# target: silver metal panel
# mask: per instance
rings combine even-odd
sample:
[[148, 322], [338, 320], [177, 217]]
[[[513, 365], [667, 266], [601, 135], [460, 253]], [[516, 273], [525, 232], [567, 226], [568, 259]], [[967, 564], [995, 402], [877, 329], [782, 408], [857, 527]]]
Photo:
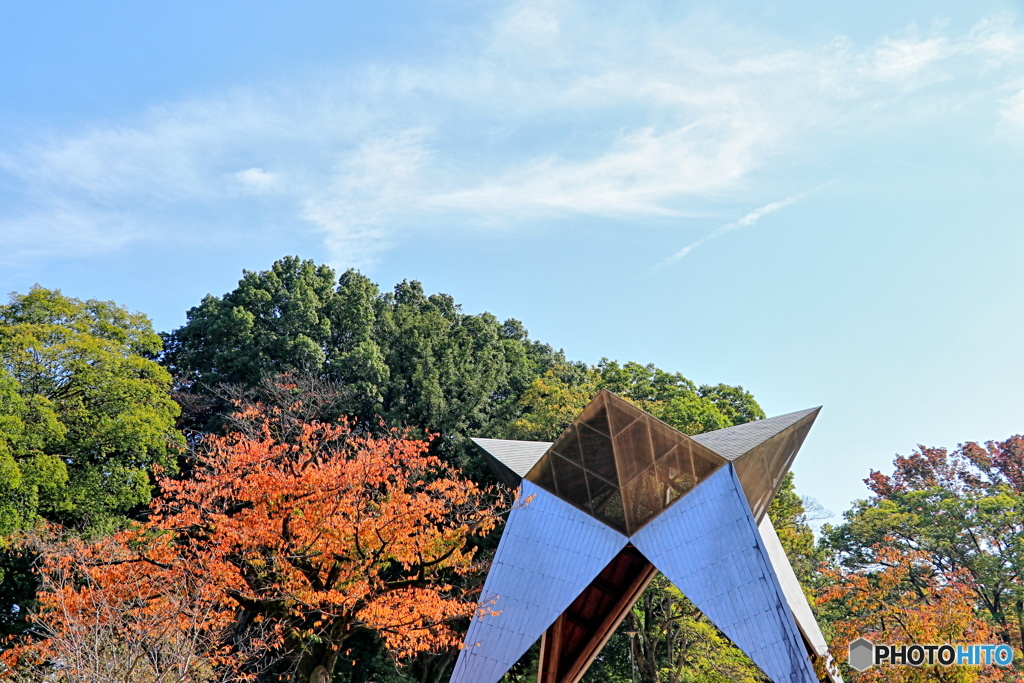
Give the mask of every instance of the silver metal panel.
[[776, 683], [818, 683], [814, 671], [732, 464], [722, 468], [629, 539], [637, 548]]
[[828, 667], [829, 679], [834, 683], [844, 683], [831, 658], [826, 640], [818, 625], [801, 586], [789, 561], [775, 529], [769, 517], [765, 516], [759, 524], [758, 529], [770, 561], [778, 579], [787, 603], [802, 634], [818, 656], [825, 659]]
[[473, 442], [500, 462], [504, 464], [521, 478], [525, 476], [533, 466], [549, 448], [552, 442], [524, 441], [498, 439], [472, 438]]
[[691, 437], [696, 441], [732, 461], [807, 416], [820, 411], [820, 406], [818, 407], [743, 424], [728, 428], [704, 433]]
[[533, 499], [512, 509], [481, 595], [482, 611], [500, 611], [497, 615], [473, 618], [451, 678], [452, 683], [492, 683], [499, 680], [628, 542], [624, 536], [530, 482], [523, 480], [519, 500]]

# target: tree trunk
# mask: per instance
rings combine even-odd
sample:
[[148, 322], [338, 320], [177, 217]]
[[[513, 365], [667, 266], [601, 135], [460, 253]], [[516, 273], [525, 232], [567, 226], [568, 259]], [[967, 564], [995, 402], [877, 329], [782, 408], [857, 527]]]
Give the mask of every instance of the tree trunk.
[[337, 658], [337, 651], [326, 644], [319, 643], [312, 646], [301, 655], [292, 679], [293, 683], [330, 683]]
[[457, 656], [457, 650], [440, 653], [428, 653], [419, 655], [411, 668], [418, 683], [442, 683], [451, 670], [451, 665]]

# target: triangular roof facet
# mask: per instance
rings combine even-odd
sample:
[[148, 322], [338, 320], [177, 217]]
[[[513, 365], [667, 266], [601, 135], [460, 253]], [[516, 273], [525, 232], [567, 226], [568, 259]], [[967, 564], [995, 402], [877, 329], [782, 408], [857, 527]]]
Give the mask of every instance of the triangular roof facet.
[[472, 440], [484, 453], [491, 468], [502, 482], [511, 488], [517, 488], [522, 479], [550, 447], [552, 442], [510, 440], [504, 439], [472, 438]]
[[782, 415], [696, 435], [693, 439], [729, 460], [734, 460], [766, 441], [788, 427], [812, 415], [816, 416], [822, 407], [813, 408]]
[[625, 537], [528, 482], [523, 482], [517, 503], [510, 514], [482, 592], [480, 613], [472, 620], [450, 680], [457, 683], [495, 683], [505, 673], [627, 544]]
[[774, 682], [818, 683], [792, 614], [750, 511], [744, 502], [740, 483], [731, 465], [719, 470], [692, 494], [630, 538], [631, 542]]

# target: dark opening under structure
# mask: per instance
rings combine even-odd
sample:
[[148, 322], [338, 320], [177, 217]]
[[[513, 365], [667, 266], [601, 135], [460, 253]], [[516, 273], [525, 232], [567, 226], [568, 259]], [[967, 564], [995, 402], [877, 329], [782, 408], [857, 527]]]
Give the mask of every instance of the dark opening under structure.
[[822, 660], [828, 681], [841, 683], [823, 637], [766, 513], [818, 413], [816, 408], [690, 437], [603, 389], [555, 443], [474, 439], [500, 480], [520, 488], [519, 503], [511, 512], [484, 587], [479, 616], [472, 621], [451, 680], [455, 683], [496, 683], [538, 638], [542, 636], [539, 683], [577, 683], [655, 574], [660, 571], [774, 681], [815, 682], [814, 662]]

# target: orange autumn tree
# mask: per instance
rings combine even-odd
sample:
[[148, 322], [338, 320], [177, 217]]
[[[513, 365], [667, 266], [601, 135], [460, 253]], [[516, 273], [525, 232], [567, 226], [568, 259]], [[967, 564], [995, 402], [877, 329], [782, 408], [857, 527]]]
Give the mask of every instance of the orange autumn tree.
[[95, 683], [190, 683], [239, 680], [237, 665], [246, 658], [243, 649], [221, 650], [220, 646], [235, 616], [220, 588], [199, 567], [180, 562], [168, 534], [147, 537], [136, 529], [88, 543], [74, 537], [63, 538], [59, 528], [49, 527], [32, 534], [23, 544], [40, 556], [38, 606], [29, 631], [36, 636], [0, 653], [0, 676], [21, 683], [44, 681], [48, 683], [88, 681]]
[[[822, 609], [840, 612], [846, 616], [834, 623], [835, 635], [831, 644], [835, 661], [846, 662], [848, 645], [862, 636], [877, 644], [998, 643], [999, 639], [976, 607], [976, 596], [967, 581], [944, 579], [932, 570], [925, 553], [911, 550], [899, 551], [888, 545], [874, 546], [877, 566], [870, 570], [825, 569], [822, 573], [828, 584], [819, 597], [818, 604]], [[851, 671], [848, 679], [860, 683], [978, 683], [1003, 680], [1008, 670], [993, 666], [906, 666], [880, 665], [861, 672]]]
[[[238, 414], [248, 428], [224, 437], [208, 437], [187, 478], [162, 480], [147, 523], [116, 536], [116, 562], [97, 562], [84, 569], [90, 578], [66, 595], [43, 601], [39, 619], [51, 621], [49, 631], [57, 634], [78, 619], [92, 619], [91, 605], [104, 601], [117, 603], [129, 570], [157, 582], [179, 585], [190, 579], [195, 605], [207, 615], [194, 642], [219, 679], [293, 680], [300, 683], [328, 681], [353, 634], [375, 632], [395, 658], [458, 646], [459, 638], [450, 623], [473, 614], [476, 603], [457, 586], [456, 577], [478, 570], [469, 538], [493, 530], [499, 515], [488, 494], [428, 453], [428, 444], [393, 431], [380, 437], [356, 432], [348, 423], [288, 425], [286, 437], [276, 433], [280, 414], [251, 407]], [[164, 590], [153, 590], [141, 600], [153, 614], [171, 613]], [[41, 566], [44, 574], [57, 567], [52, 556]], [[128, 603], [139, 604], [138, 596], [128, 596]]]

